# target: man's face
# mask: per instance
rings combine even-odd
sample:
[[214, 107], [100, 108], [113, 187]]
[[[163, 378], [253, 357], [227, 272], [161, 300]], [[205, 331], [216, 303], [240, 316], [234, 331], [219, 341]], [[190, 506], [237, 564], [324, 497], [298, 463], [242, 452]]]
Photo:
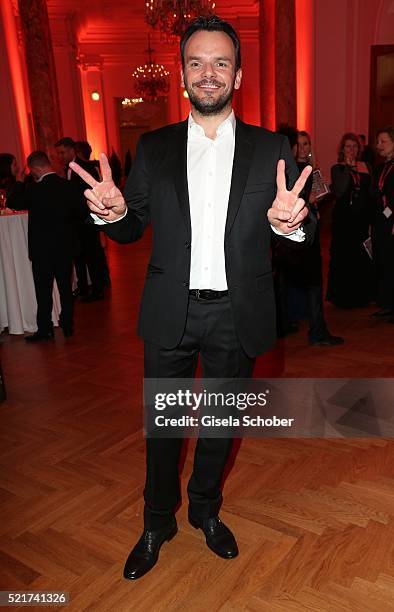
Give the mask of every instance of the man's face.
[[75, 150], [71, 147], [66, 147], [63, 145], [59, 145], [61, 146], [56, 147], [57, 155], [59, 160], [63, 165], [67, 165], [69, 163], [74, 159], [75, 155]]
[[34, 179], [35, 180], [37, 181], [44, 172], [43, 169], [37, 166], [31, 165], [33, 166], [28, 166], [30, 171], [30, 173]]
[[378, 135], [376, 148], [380, 156], [390, 159], [394, 153], [394, 143], [391, 139], [389, 134], [385, 132]]
[[200, 114], [205, 116], [218, 114], [225, 108], [230, 106], [234, 89], [239, 89], [241, 83], [242, 73], [241, 69], [235, 70], [235, 52], [233, 43], [230, 37], [223, 32], [198, 31], [192, 35], [186, 44], [185, 49], [184, 68], [182, 72], [182, 85], [186, 88], [191, 104]]
[[17, 161], [16, 158], [14, 158], [11, 164], [11, 171], [12, 175], [16, 177], [18, 175], [19, 171], [19, 166]]

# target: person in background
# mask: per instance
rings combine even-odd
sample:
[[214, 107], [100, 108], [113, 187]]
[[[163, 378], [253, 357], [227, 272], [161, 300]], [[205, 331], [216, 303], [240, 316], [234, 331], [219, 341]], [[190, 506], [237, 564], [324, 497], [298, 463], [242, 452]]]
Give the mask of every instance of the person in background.
[[[319, 166], [316, 157], [312, 148], [311, 138], [308, 132], [303, 130], [298, 132], [297, 139], [298, 148], [297, 146], [297, 155], [296, 159], [299, 169], [305, 167], [305, 165], [311, 165], [314, 171], [319, 168]], [[312, 183], [312, 187], [309, 194], [308, 202], [311, 208], [313, 208], [318, 220], [320, 218], [319, 215], [318, 207], [316, 198], [313, 192], [313, 173], [311, 176]]]
[[28, 226], [28, 251], [32, 266], [37, 303], [37, 331], [32, 335], [25, 338], [27, 342], [32, 343], [49, 340], [54, 337], [52, 318], [52, 299], [53, 281], [56, 280], [60, 296], [61, 310], [59, 321], [65, 337], [73, 335], [73, 301], [71, 281], [72, 259], [78, 248], [77, 233], [77, 224], [83, 215], [86, 204], [74, 185], [59, 176], [55, 173], [45, 152], [35, 150], [27, 159], [27, 164], [35, 182], [27, 185], [16, 181], [8, 196], [8, 206], [16, 210], [27, 209], [29, 213]]
[[[86, 223], [89, 213], [88, 205], [85, 205], [85, 217], [80, 224], [79, 231], [81, 246], [81, 253], [74, 261], [77, 276], [78, 288], [74, 295], [78, 295], [82, 297], [82, 301], [89, 302], [100, 300], [104, 298], [104, 287], [108, 266], [103, 265], [106, 260], [105, 253], [101, 244], [99, 234], [96, 228], [90, 224]], [[82, 196], [89, 185], [78, 176], [69, 166], [70, 162], [74, 161], [86, 170], [95, 180], [100, 180], [100, 175], [94, 163], [88, 160], [84, 160], [77, 156], [76, 145], [74, 141], [68, 137], [64, 137], [55, 144], [59, 160], [64, 166], [67, 179], [74, 183]], [[88, 286], [87, 271], [88, 269], [91, 282], [91, 292], [89, 293]]]
[[296, 159], [297, 163], [306, 163], [312, 166], [313, 170], [317, 169], [319, 166], [314, 152], [312, 148], [311, 138], [308, 132], [302, 130], [298, 131], [297, 140], [297, 157]]
[[376, 168], [373, 175], [373, 194], [375, 205], [374, 216], [372, 226], [372, 249], [375, 272], [377, 279], [377, 302], [381, 309], [373, 315], [379, 317], [391, 316], [390, 322], [394, 324], [394, 198], [394, 126], [389, 126], [378, 132], [376, 148], [383, 161]]
[[[278, 335], [282, 337], [299, 330], [295, 321], [306, 316], [309, 323], [308, 339], [311, 346], [335, 346], [344, 343], [343, 337], [332, 335], [329, 331], [324, 317], [322, 261], [320, 243], [318, 211], [315, 198], [311, 192], [312, 188], [312, 173], [306, 183], [302, 196], [310, 206], [310, 213], [316, 219], [316, 230], [312, 244], [306, 248], [298, 251], [290, 250], [287, 244], [282, 242], [276, 245], [276, 280], [278, 315]], [[299, 132], [293, 127], [285, 125], [280, 125], [277, 132], [287, 136], [293, 155], [297, 160], [297, 165], [300, 172], [311, 164], [311, 140], [307, 132]], [[299, 147], [300, 140], [302, 144], [300, 154]]]
[[95, 169], [94, 174], [97, 172], [101, 179], [100, 170], [100, 162], [96, 159], [89, 159], [92, 154], [92, 148], [89, 143], [85, 140], [77, 140], [75, 143], [75, 151], [78, 157], [84, 161], [90, 163]]
[[112, 151], [110, 158], [109, 156], [109, 162], [114, 183], [115, 183], [116, 187], [120, 187], [121, 186], [122, 178], [122, 169], [121, 162], [113, 148]]
[[[82, 159], [93, 167], [94, 167], [93, 176], [97, 173], [101, 179], [100, 165], [98, 159], [90, 160], [92, 152], [92, 148], [87, 141], [75, 141], [75, 149], [78, 157]], [[99, 237], [102, 248], [97, 250], [97, 256], [99, 260], [99, 266], [102, 271], [104, 286], [111, 287], [110, 273], [105, 250], [106, 237], [101, 233]]]
[[364, 134], [360, 134], [358, 135], [361, 146], [361, 154], [360, 159], [364, 162], [372, 169], [375, 165], [375, 154], [373, 149], [370, 145], [366, 143], [366, 138]]
[[125, 179], [127, 179], [132, 167], [132, 158], [130, 149], [128, 149], [125, 156], [124, 165], [124, 171]]
[[[297, 163], [299, 167], [304, 167], [304, 164], [312, 165], [313, 171], [319, 171], [320, 169], [319, 163], [317, 159], [315, 151], [313, 149], [310, 134], [306, 131], [303, 130], [298, 132], [298, 140]], [[318, 220], [320, 220], [320, 216], [319, 205], [325, 201], [325, 198], [321, 196], [318, 199], [315, 194], [316, 188], [321, 192], [322, 182], [325, 183], [320, 171], [318, 178], [315, 172], [312, 175], [312, 189], [309, 198], [309, 203], [310, 207], [315, 209]]]
[[88, 162], [94, 166], [96, 170], [101, 178], [100, 172], [100, 168], [99, 161], [90, 159], [92, 152], [92, 148], [87, 141], [75, 141], [75, 149], [77, 157], [81, 159], [86, 162]]
[[78, 158], [86, 161], [90, 161], [90, 157], [92, 152], [92, 148], [88, 142], [86, 141], [75, 141], [75, 151]]
[[14, 186], [16, 182], [19, 169], [16, 158], [11, 153], [1, 153], [0, 156], [0, 211], [8, 206], [7, 203], [7, 196]]
[[[277, 335], [279, 339], [299, 331], [297, 321], [305, 316], [305, 304], [300, 305], [300, 297], [297, 290], [293, 291], [288, 282], [288, 268], [292, 258], [295, 254], [289, 251], [283, 243], [274, 236], [271, 237], [272, 255], [272, 263], [275, 295]], [[277, 129], [277, 133], [286, 137], [293, 157], [297, 157], [297, 130], [286, 123], [281, 123]], [[311, 178], [308, 177], [302, 196], [308, 195], [311, 188]]]
[[332, 230], [327, 292], [326, 299], [341, 308], [350, 308], [367, 306], [372, 297], [372, 265], [363, 243], [368, 239], [372, 208], [370, 195], [371, 177], [370, 171], [366, 163], [360, 160], [361, 146], [356, 133], [346, 133], [342, 136], [338, 149], [338, 163], [331, 168], [332, 190], [336, 198], [332, 216]]
[[0, 153], [0, 188], [4, 193], [4, 195], [7, 195], [8, 190], [12, 188], [17, 180], [17, 177], [19, 173], [19, 167], [15, 156], [9, 153]]

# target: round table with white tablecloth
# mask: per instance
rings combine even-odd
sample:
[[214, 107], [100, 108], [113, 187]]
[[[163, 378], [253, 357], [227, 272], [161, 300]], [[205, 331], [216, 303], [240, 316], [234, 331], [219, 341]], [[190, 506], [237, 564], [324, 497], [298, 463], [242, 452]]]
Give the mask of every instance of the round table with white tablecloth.
[[[37, 307], [31, 263], [28, 257], [28, 241], [27, 236], [28, 216], [26, 212], [3, 212], [0, 216], [0, 333], [7, 327], [10, 334], [22, 334], [26, 332], [33, 332], [37, 330], [36, 319], [36, 313]], [[58, 290], [55, 281], [53, 293], [53, 305], [52, 318], [54, 325], [58, 325], [60, 310], [60, 302]]]

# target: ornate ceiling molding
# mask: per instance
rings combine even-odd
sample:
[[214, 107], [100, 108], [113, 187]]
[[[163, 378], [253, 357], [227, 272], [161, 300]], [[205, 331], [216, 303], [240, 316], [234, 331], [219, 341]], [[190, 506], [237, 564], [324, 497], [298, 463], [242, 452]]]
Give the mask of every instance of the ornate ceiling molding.
[[[119, 0], [115, 3], [105, 0], [60, 0], [48, 0], [48, 10], [51, 22], [64, 19], [71, 16], [75, 27], [76, 35], [79, 45], [90, 44], [132, 43], [138, 41], [141, 36], [141, 32], [146, 33], [149, 27], [144, 20], [145, 0]], [[259, 0], [237, 0], [233, 2], [229, 0], [217, 0], [217, 9], [219, 15], [234, 22], [242, 29], [242, 22], [251, 18], [259, 18]], [[159, 41], [159, 33], [156, 37]]]

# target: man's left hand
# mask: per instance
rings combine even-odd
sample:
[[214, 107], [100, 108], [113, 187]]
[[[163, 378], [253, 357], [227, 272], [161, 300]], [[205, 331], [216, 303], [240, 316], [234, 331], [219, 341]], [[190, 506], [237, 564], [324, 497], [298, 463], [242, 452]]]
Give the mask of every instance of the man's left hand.
[[268, 219], [271, 225], [277, 230], [284, 234], [289, 234], [298, 229], [308, 214], [308, 210], [303, 199], [299, 198], [299, 194], [302, 190], [312, 170], [312, 166], [306, 166], [294, 185], [291, 191], [288, 191], [286, 186], [285, 165], [284, 159], [278, 161], [277, 170], [277, 194], [272, 206], [267, 213]]

